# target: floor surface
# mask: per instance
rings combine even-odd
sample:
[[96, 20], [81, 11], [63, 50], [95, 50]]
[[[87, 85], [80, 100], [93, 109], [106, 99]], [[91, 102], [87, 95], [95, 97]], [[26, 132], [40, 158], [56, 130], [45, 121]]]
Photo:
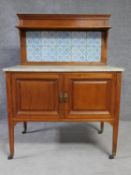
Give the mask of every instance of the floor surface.
[[15, 130], [15, 154], [14, 159], [10, 160], [7, 159], [8, 153], [8, 138], [7, 121], [3, 120], [0, 123], [0, 175], [131, 175], [131, 135], [130, 137], [131, 129], [131, 122], [120, 121], [120, 125], [118, 145], [118, 149], [116, 158], [112, 160], [108, 159], [109, 154], [111, 153], [112, 135], [112, 129], [109, 124], [105, 124], [104, 133], [99, 135], [98, 132], [99, 127], [99, 123], [28, 123], [28, 133], [23, 135], [21, 132], [23, 128], [21, 124], [17, 124]]

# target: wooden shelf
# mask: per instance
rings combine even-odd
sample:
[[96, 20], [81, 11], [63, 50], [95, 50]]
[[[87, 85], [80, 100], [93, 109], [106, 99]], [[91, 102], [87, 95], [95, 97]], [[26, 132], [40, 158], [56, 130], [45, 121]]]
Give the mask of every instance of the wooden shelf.
[[43, 30], [49, 29], [58, 30], [62, 29], [63, 30], [103, 30], [107, 30], [112, 27], [109, 24], [109, 20], [110, 16], [109, 14], [101, 15], [102, 14], [96, 15], [92, 14], [88, 15], [70, 14], [66, 15], [60, 14], [53, 15], [55, 14], [17, 14], [17, 15], [19, 19], [19, 25], [16, 27], [22, 30]]

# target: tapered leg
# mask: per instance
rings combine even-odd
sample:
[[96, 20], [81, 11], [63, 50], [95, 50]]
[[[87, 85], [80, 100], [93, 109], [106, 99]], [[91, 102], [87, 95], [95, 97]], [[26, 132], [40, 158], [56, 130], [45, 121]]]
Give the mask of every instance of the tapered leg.
[[104, 130], [104, 122], [101, 122], [100, 125], [100, 130], [97, 132], [100, 134], [102, 134]]
[[116, 86], [115, 102], [115, 108], [114, 115], [113, 130], [113, 135], [112, 140], [113, 138], [112, 143], [112, 155], [109, 156], [110, 159], [112, 159], [116, 156], [117, 146], [118, 137], [119, 121], [119, 115], [120, 103], [120, 99], [121, 83], [121, 73], [117, 73], [116, 76], [116, 83], [115, 88]]
[[10, 153], [8, 157], [8, 159], [13, 159], [14, 153], [14, 123], [13, 122], [9, 122], [8, 129], [9, 127], [9, 145]]
[[113, 130], [112, 143], [112, 153], [109, 157], [109, 159], [113, 159], [116, 155], [117, 148], [118, 134], [118, 122], [120, 121], [115, 121], [113, 126]]
[[27, 122], [23, 122], [24, 131], [21, 133], [25, 134], [27, 131]]

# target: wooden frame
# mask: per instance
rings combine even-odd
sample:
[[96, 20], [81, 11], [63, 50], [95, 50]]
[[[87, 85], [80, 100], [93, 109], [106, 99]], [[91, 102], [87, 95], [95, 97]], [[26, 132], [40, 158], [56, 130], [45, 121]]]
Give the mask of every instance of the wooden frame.
[[[20, 31], [21, 60], [21, 64], [29, 65], [42, 65], [40, 64], [47, 65], [83, 65], [87, 64], [92, 65], [105, 65], [107, 62], [107, 55], [108, 35], [108, 31], [111, 27], [109, 25], [109, 19], [110, 15], [52, 15], [32, 14], [18, 14], [19, 20], [19, 24], [17, 27]], [[102, 36], [101, 55], [101, 61], [99, 62], [46, 62], [32, 62], [27, 60], [26, 47], [26, 31], [31, 31], [33, 30], [38, 30], [36, 31], [43, 30], [60, 30], [79, 31], [98, 31], [102, 32]]]
[[[121, 76], [122, 74], [120, 70], [110, 71], [88, 71], [88, 69], [84, 71], [72, 71], [68, 72], [64, 71], [44, 72], [44, 66], [41, 71], [35, 72], [33, 68], [30, 73], [21, 67], [19, 71], [6, 71], [7, 99], [8, 117], [9, 139], [10, 154], [8, 158], [12, 159], [14, 155], [14, 129], [16, 124], [20, 122], [24, 123], [24, 133], [26, 133], [27, 127], [27, 122], [100, 122], [100, 129], [99, 133], [102, 133], [104, 128], [104, 122], [108, 123], [113, 127], [112, 148], [112, 154], [108, 157], [111, 159], [115, 158], [117, 148], [119, 117], [120, 102], [121, 80]], [[19, 23], [18, 27], [20, 31], [21, 64], [26, 65], [58, 65], [97, 65], [106, 65], [107, 61], [108, 32], [109, 28], [109, 19], [110, 15], [53, 15], [31, 14], [18, 14], [19, 19]], [[34, 30], [54, 30], [87, 31], [102, 31], [101, 60], [99, 63], [93, 62], [82, 62], [84, 63], [76, 62], [28, 62], [26, 58], [26, 31], [31, 31]], [[84, 96], [86, 100], [83, 100]]]
[[[69, 93], [70, 92], [68, 82], [69, 79], [70, 81], [70, 74], [73, 79], [74, 76], [80, 80], [80, 76], [83, 82], [84, 78], [85, 77], [89, 77], [88, 78], [93, 80], [101, 79], [102, 81], [108, 79], [112, 82], [112, 87], [109, 87], [109, 96], [111, 96], [111, 90], [112, 92], [112, 97], [113, 97], [111, 101], [108, 105], [109, 106], [111, 105], [112, 112], [110, 113], [100, 113], [100, 115], [94, 111], [90, 112], [92, 113], [87, 113], [87, 116], [80, 118], [81, 114], [77, 113], [76, 114], [77, 117], [68, 116], [67, 111], [67, 104], [70, 106], [69, 102], [63, 104], [59, 102], [59, 103], [61, 107], [62, 113], [60, 113], [60, 117], [56, 117], [52, 116], [49, 117], [40, 115], [36, 115], [32, 113], [32, 117], [27, 112], [27, 115], [21, 115], [21, 113], [16, 113], [16, 107], [14, 103], [16, 99], [20, 100], [16, 94], [13, 92], [18, 90], [16, 82], [17, 78], [21, 80], [26, 80], [26, 78], [28, 79], [28, 83], [30, 82], [28, 78], [28, 77], [32, 77], [32, 81], [34, 76], [41, 79], [42, 76], [46, 76], [51, 78], [51, 74], [54, 77], [53, 73], [37, 73], [37, 75], [36, 76], [34, 72], [28, 73], [29, 72], [22, 73], [16, 72], [7, 72], [6, 74], [7, 92], [8, 112], [9, 134], [9, 140], [10, 152], [9, 159], [12, 159], [14, 155], [14, 128], [16, 124], [20, 122], [24, 122], [24, 128], [26, 128], [26, 121], [27, 122], [59, 122], [100, 122], [100, 126], [101, 130], [100, 129], [99, 133], [102, 133], [104, 126], [104, 122], [110, 123], [113, 128], [112, 147], [112, 153], [109, 158], [111, 159], [115, 157], [117, 148], [118, 131], [119, 123], [119, 116], [120, 102], [121, 80], [121, 72], [99, 73], [95, 72], [89, 73], [83, 72], [85, 73], [59, 73], [55, 72], [55, 76], [56, 75], [58, 74], [61, 82], [61, 89], [62, 91], [62, 86], [64, 91]], [[26, 129], [25, 129], [24, 133], [26, 133]], [[64, 115], [62, 114], [66, 114], [66, 116]], [[15, 84], [16, 88], [14, 86]]]

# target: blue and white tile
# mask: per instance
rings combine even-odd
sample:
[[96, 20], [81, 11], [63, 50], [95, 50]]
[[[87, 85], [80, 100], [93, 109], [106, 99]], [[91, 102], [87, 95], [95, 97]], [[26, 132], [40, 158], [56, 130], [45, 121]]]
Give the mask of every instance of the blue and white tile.
[[83, 61], [89, 61], [87, 62], [94, 61], [100, 61], [101, 55], [101, 33], [99, 32], [73, 32], [45, 31], [34, 31], [32, 32], [26, 32], [27, 55], [27, 60], [30, 61], [78, 61], [82, 62]]
[[64, 61], [70, 61], [71, 56], [72, 52], [72, 50], [70, 46], [68, 45], [64, 45], [66, 46], [60, 45], [62, 46], [57, 47], [57, 61], [61, 61], [59, 62]]
[[73, 46], [72, 49], [72, 61], [78, 61], [76, 62], [80, 61], [81, 62], [86, 59], [86, 52], [85, 47], [81, 47], [81, 45], [77, 45], [79, 46]]
[[86, 32], [72, 32], [72, 34], [71, 41], [73, 46], [76, 45], [82, 45], [84, 47], [86, 44]]

